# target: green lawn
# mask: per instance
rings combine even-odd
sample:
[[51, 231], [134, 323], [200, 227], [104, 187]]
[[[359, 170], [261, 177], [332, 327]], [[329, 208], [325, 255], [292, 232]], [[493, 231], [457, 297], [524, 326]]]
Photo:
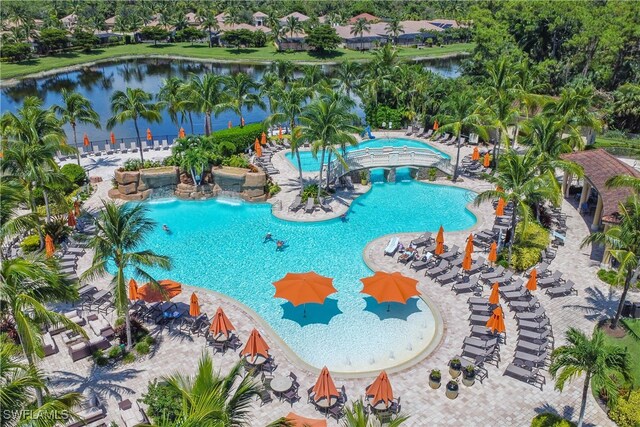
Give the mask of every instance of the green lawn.
[[[605, 333], [605, 338], [608, 343], [627, 348], [631, 359], [631, 374], [634, 388], [640, 388], [640, 340], [637, 340], [628, 334], [624, 337], [620, 339], [611, 337]], [[640, 335], [640, 319], [623, 319], [623, 321], [639, 335]]]
[[[49, 57], [37, 58], [17, 63], [0, 63], [0, 78], [9, 79], [69, 66], [100, 60], [125, 56], [165, 56], [173, 55], [187, 58], [252, 62], [271, 61], [279, 59], [297, 61], [321, 62], [351, 60], [366, 60], [372, 58], [372, 53], [340, 49], [327, 56], [319, 57], [307, 52], [278, 52], [272, 47], [242, 49], [210, 48], [204, 44], [175, 43], [154, 45], [146, 44], [123, 45], [101, 48], [88, 53], [76, 52], [69, 52]], [[413, 48], [399, 48], [399, 56], [406, 58], [419, 57], [438, 57], [465, 52], [470, 52], [474, 45], [470, 43], [449, 45], [441, 47], [419, 49]]]

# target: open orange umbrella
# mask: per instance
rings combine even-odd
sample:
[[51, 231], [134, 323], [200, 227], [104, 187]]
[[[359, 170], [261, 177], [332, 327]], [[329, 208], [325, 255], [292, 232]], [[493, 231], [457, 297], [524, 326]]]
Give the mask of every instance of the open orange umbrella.
[[182, 126], [179, 130], [179, 132], [178, 137], [180, 138], [184, 138], [185, 136], [185, 131], [183, 127]]
[[489, 299], [489, 304], [493, 304], [495, 305], [499, 304], [499, 285], [498, 283], [494, 283], [492, 287], [492, 290]]
[[391, 403], [394, 399], [392, 388], [388, 377], [385, 371], [382, 371], [376, 379], [371, 385], [367, 387], [366, 391], [366, 395], [369, 399], [369, 401], [372, 406], [376, 406], [378, 403], [383, 402], [387, 408], [388, 408]]
[[[295, 306], [302, 304], [313, 303], [323, 304], [327, 296], [337, 291], [333, 285], [333, 279], [322, 276], [312, 271], [305, 273], [287, 273], [283, 279], [272, 283], [276, 289], [274, 297], [286, 299]], [[305, 316], [306, 314], [306, 306], [305, 308]]]
[[316, 419], [304, 417], [300, 415], [291, 412], [286, 415], [285, 419], [290, 427], [327, 427], [327, 421], [324, 419]]
[[115, 134], [112, 131], [110, 134], [110, 141], [113, 146], [116, 142]]
[[260, 140], [261, 145], [265, 145], [266, 143], [266, 133], [263, 131], [261, 135], [261, 142]]
[[68, 215], [68, 220], [67, 222], [69, 227], [75, 227], [77, 224], [77, 222], [74, 214], [73, 211], [70, 211]]
[[166, 301], [180, 294], [182, 290], [182, 286], [180, 283], [170, 280], [165, 279], [158, 282], [162, 291], [151, 283], [148, 283], [138, 288], [138, 297], [148, 303]]
[[254, 328], [244, 348], [239, 354], [254, 361], [257, 356], [261, 356], [267, 358], [269, 357], [269, 352], [268, 354], [269, 347], [258, 331]]
[[444, 231], [443, 226], [440, 226], [438, 233], [436, 237], [436, 244], [435, 253], [436, 255], [440, 255], [445, 252], [444, 251]]
[[504, 214], [505, 200], [501, 197], [500, 197], [497, 204], [495, 212], [496, 216], [503, 216]]
[[486, 169], [487, 168], [490, 166], [490, 157], [489, 153], [487, 153], [484, 156], [483, 165]]
[[494, 263], [497, 261], [497, 244], [495, 241], [491, 243], [491, 244], [488, 257], [488, 261]]
[[235, 328], [230, 321], [220, 306], [216, 312], [214, 316], [210, 327], [210, 331], [212, 332], [214, 337], [218, 336], [222, 334], [228, 337]]
[[75, 216], [78, 217], [80, 216], [80, 203], [77, 199], [75, 202], [74, 200], [74, 208]]
[[146, 139], [149, 141], [151, 141], [153, 137], [152, 136], [151, 130], [148, 128], [146, 132]]
[[244, 127], [245, 125], [245, 120], [242, 116], [241, 118], [241, 127]]
[[231, 129], [232, 127], [232, 123], [230, 119], [228, 122], [228, 129]]
[[436, 131], [439, 129], [439, 125], [437, 119], [434, 121], [433, 130]]
[[132, 278], [131, 278], [128, 284], [128, 299], [131, 300], [135, 300], [139, 299], [137, 282]]
[[340, 395], [330, 374], [328, 369], [325, 365], [322, 369], [318, 379], [312, 390], [314, 394], [313, 399], [317, 402], [323, 399], [325, 399], [330, 402], [332, 397], [336, 398]]
[[262, 148], [257, 138], [256, 138], [255, 142], [254, 147], [256, 154], [257, 157], [261, 157], [262, 155]]
[[506, 329], [504, 321], [504, 314], [502, 308], [499, 306], [493, 310], [493, 314], [487, 322], [486, 327], [490, 329], [492, 333], [496, 332], [501, 333], [505, 333]]
[[46, 257], [50, 257], [54, 254], [55, 250], [54, 242], [52, 236], [51, 236], [47, 234], [45, 238], [45, 247]]
[[200, 308], [199, 301], [197, 295], [193, 292], [190, 298], [190, 305], [189, 312], [190, 316], [196, 317], [200, 315]]
[[475, 161], [479, 160], [480, 156], [479, 150], [477, 146], [475, 146], [472, 155], [472, 160]]
[[282, 128], [280, 125], [278, 135], [278, 139], [281, 140], [283, 139], [283, 135]]
[[[377, 271], [371, 277], [360, 279], [364, 286], [361, 292], [372, 296], [378, 303], [387, 302], [397, 302], [405, 304], [409, 298], [420, 294], [416, 287], [419, 281], [405, 276], [398, 272], [390, 273]], [[389, 304], [387, 312], [391, 308]]]
[[526, 287], [529, 291], [533, 291], [537, 290], [537, 270], [534, 268], [531, 273], [527, 282]]
[[90, 144], [90, 142], [87, 134], [85, 133], [83, 138], [83, 142], [84, 146], [89, 146]]

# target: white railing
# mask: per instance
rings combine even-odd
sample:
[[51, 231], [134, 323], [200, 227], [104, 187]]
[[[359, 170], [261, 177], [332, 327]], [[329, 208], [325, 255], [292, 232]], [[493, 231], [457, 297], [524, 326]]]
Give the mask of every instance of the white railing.
[[336, 159], [331, 162], [331, 167], [332, 175], [339, 178], [348, 172], [364, 169], [406, 167], [435, 167], [448, 174], [452, 174], [453, 170], [450, 160], [435, 152], [429, 149], [423, 148], [412, 148], [404, 146], [401, 147], [367, 148], [348, 152], [345, 158], [346, 168], [344, 164]]

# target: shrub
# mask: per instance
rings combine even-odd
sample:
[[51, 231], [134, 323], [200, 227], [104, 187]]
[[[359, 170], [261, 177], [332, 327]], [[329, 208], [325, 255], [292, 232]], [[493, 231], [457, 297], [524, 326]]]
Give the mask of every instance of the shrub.
[[145, 355], [149, 353], [150, 352], [150, 348], [149, 344], [143, 341], [141, 341], [135, 345], [135, 349], [138, 354], [141, 355]]
[[437, 169], [433, 167], [428, 169], [428, 177], [429, 181], [435, 181], [437, 174]]
[[270, 179], [267, 183], [267, 187], [268, 193], [272, 196], [276, 195], [277, 193], [281, 191], [281, 187], [278, 184], [271, 180]]
[[243, 152], [248, 147], [253, 144], [256, 138], [260, 138], [263, 129], [261, 123], [257, 123], [253, 124], [248, 124], [243, 127], [235, 127], [214, 132], [210, 136], [212, 142], [216, 145], [228, 142], [235, 148], [235, 154]]
[[111, 359], [115, 359], [121, 356], [122, 352], [122, 350], [121, 346], [117, 345], [111, 348], [108, 354], [108, 357]]
[[164, 383], [160, 383], [156, 380], [149, 383], [147, 393], [142, 395], [142, 402], [148, 406], [148, 414], [156, 423], [162, 421], [175, 421], [181, 410], [181, 396], [179, 392]]
[[628, 399], [619, 398], [614, 408], [609, 411], [609, 416], [619, 427], [637, 427], [640, 423], [640, 390], [635, 390], [630, 393]]
[[92, 357], [95, 362], [98, 366], [104, 366], [108, 363], [108, 359], [104, 356], [104, 352], [101, 350], [96, 350], [92, 355]]
[[558, 415], [550, 413], [544, 413], [540, 414], [533, 418], [531, 425], [531, 427], [575, 427], [575, 423], [566, 420]]
[[371, 124], [374, 127], [381, 127], [382, 123], [386, 123], [384, 127], [388, 129], [388, 123], [392, 122], [392, 129], [399, 129], [402, 127], [403, 117], [403, 112], [399, 109], [395, 109], [385, 106], [372, 107], [374, 106], [365, 109], [367, 122]]
[[124, 354], [122, 359], [123, 363], [128, 364], [135, 362], [136, 359], [134, 354], [130, 352], [125, 354]]
[[127, 159], [124, 164], [122, 170], [127, 171], [137, 171], [141, 169], [146, 169], [163, 166], [163, 163], [160, 161], [145, 160], [143, 164], [140, 160], [134, 159]]
[[[313, 197], [315, 202], [318, 202], [318, 185], [316, 184], [312, 184], [305, 186], [301, 194], [301, 199], [305, 204], [309, 197]], [[324, 190], [323, 189], [320, 193], [320, 197], [324, 197], [328, 195], [328, 193]]]
[[[145, 336], [148, 335], [148, 331], [137, 319], [131, 318], [130, 320], [132, 336], [132, 341], [135, 343], [139, 342], [144, 339]], [[126, 328], [124, 322], [121, 324], [116, 326], [115, 331], [116, 336], [121, 344], [127, 344], [126, 332]]]
[[30, 44], [24, 43], [3, 43], [0, 48], [0, 55], [2, 58], [6, 58], [10, 61], [18, 61], [23, 60], [29, 57], [32, 51]]
[[30, 235], [32, 236], [28, 236], [20, 243], [21, 249], [25, 252], [33, 252], [39, 249], [40, 245], [39, 235]]
[[142, 342], [144, 342], [150, 346], [154, 344], [155, 344], [156, 341], [155, 338], [150, 335], [148, 335], [143, 338]]
[[597, 273], [598, 278], [604, 282], [612, 286], [616, 286], [618, 285], [617, 278], [617, 272], [613, 270], [600, 269]]
[[249, 164], [248, 160], [244, 157], [240, 155], [233, 155], [231, 156], [222, 160], [222, 165], [231, 167], [244, 168], [248, 168]]
[[[524, 223], [519, 223], [516, 230], [516, 241], [513, 246], [511, 262], [512, 267], [518, 271], [523, 271], [535, 265], [540, 259], [540, 252], [548, 246], [549, 242], [549, 232], [541, 226], [530, 220], [523, 232]], [[506, 257], [506, 249], [505, 254]]]
[[76, 164], [71, 163], [69, 164], [65, 164], [60, 170], [61, 173], [66, 176], [69, 181], [79, 186], [84, 184], [86, 180], [86, 173], [83, 167]]
[[71, 228], [67, 224], [67, 220], [63, 215], [58, 217], [53, 217], [50, 222], [44, 224], [43, 231], [44, 235], [50, 235], [55, 243], [59, 243], [63, 241], [71, 232]]
[[20, 341], [18, 333], [14, 321], [9, 317], [4, 317], [0, 322], [0, 336], [4, 335], [10, 339], [14, 344], [20, 345]]

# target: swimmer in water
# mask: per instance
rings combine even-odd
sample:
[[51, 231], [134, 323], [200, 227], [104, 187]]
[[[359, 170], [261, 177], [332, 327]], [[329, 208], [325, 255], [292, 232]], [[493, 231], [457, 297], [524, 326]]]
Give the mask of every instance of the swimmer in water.
[[277, 246], [276, 250], [280, 250], [279, 251], [284, 249], [284, 246], [285, 242], [281, 240], [278, 240], [277, 242]]
[[348, 221], [347, 214], [345, 213], [341, 215], [340, 216], [342, 222], [346, 222]]
[[265, 242], [272, 241], [273, 240], [272, 235], [269, 231], [265, 236], [263, 242]]
[[166, 224], [162, 224], [164, 225], [162, 226], [163, 230], [167, 233], [171, 233], [171, 231], [167, 225]]

